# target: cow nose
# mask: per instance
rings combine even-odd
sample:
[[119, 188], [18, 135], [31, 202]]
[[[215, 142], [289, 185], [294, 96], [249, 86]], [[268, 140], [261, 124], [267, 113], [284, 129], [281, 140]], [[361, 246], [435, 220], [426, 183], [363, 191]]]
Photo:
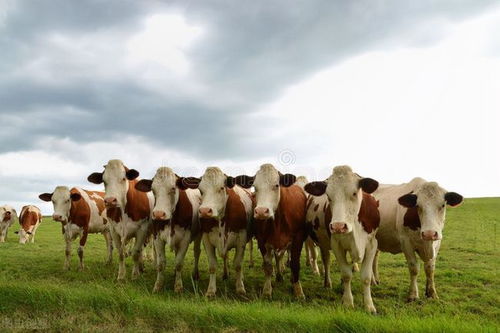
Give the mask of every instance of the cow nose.
[[199, 212], [200, 216], [204, 218], [208, 218], [213, 216], [213, 212], [212, 208], [202, 207], [200, 209], [199, 207]]
[[330, 223], [330, 230], [332, 233], [341, 234], [346, 233], [348, 229], [347, 226], [347, 224], [342, 222], [333, 222], [335, 223]]
[[113, 207], [117, 206], [117, 199], [114, 197], [108, 197], [104, 199], [105, 203], [106, 206], [109, 207]]
[[53, 217], [54, 220], [60, 222], [62, 220], [62, 216], [57, 214], [54, 214]]
[[153, 211], [153, 218], [156, 220], [162, 220], [166, 219], [166, 213], [163, 211]]
[[264, 219], [269, 218], [269, 208], [261, 207], [256, 207], [254, 211], [254, 217], [258, 219]]
[[427, 241], [431, 241], [438, 240], [438, 233], [435, 231], [431, 230], [427, 230], [427, 231], [422, 232], [422, 239]]

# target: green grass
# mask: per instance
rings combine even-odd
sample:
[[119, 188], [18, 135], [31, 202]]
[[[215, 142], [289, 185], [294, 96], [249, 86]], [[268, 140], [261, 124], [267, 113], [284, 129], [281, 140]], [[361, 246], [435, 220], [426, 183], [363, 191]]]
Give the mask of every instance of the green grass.
[[[245, 265], [246, 298], [237, 297], [234, 291], [234, 273], [227, 282], [218, 278], [218, 291], [216, 300], [206, 300], [203, 295], [208, 283], [207, 261], [203, 251], [200, 266], [201, 279], [198, 286], [191, 281], [192, 251], [189, 251], [184, 273], [184, 295], [177, 295], [172, 292], [173, 280], [172, 253], [167, 253], [167, 289], [157, 296], [151, 293], [156, 275], [151, 262], [147, 262], [146, 271], [141, 279], [120, 284], [115, 282], [117, 257], [112, 266], [104, 266], [105, 252], [104, 241], [101, 235], [90, 235], [86, 250], [86, 271], [78, 272], [75, 246], [71, 271], [63, 271], [64, 247], [59, 224], [46, 218], [37, 233], [36, 244], [19, 245], [13, 233], [19, 226], [10, 229], [8, 242], [0, 245], [0, 330], [48, 329], [53, 330], [115, 331], [120, 330], [135, 331], [140, 329], [144, 331], [170, 330], [179, 332], [190, 331], [247, 331], [280, 332], [308, 331], [385, 332], [419, 331], [423, 332], [462, 331], [476, 332], [500, 330], [500, 306], [499, 248], [497, 230], [500, 226], [500, 198], [485, 198], [481, 199], [467, 199], [461, 207], [448, 210], [448, 217], [436, 272], [436, 285], [440, 300], [423, 299], [410, 304], [406, 303], [409, 278], [403, 255], [380, 254], [380, 272], [381, 284], [373, 287], [373, 298], [379, 314], [371, 315], [363, 312], [359, 274], [355, 275], [353, 286], [356, 310], [344, 310], [340, 304], [341, 291], [338, 268], [334, 260], [332, 276], [334, 288], [326, 291], [322, 286], [322, 277], [314, 276], [303, 262], [301, 277], [306, 297], [306, 301], [295, 301], [291, 295], [288, 270], [285, 274], [285, 283], [274, 283], [273, 300], [261, 300], [260, 293], [263, 281], [260, 255], [255, 247], [256, 266], [252, 269]], [[420, 295], [424, 295], [425, 276], [422, 268], [419, 277]], [[131, 258], [126, 261], [130, 278]]]

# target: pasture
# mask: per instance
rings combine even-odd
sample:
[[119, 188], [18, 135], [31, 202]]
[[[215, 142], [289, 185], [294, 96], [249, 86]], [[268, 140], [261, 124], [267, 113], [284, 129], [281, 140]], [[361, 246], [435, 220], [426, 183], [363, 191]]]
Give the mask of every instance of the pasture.
[[245, 260], [244, 273], [247, 297], [238, 297], [234, 290], [234, 271], [230, 270], [229, 281], [223, 281], [221, 260], [218, 269], [217, 299], [208, 300], [203, 295], [208, 284], [208, 266], [205, 254], [202, 250], [199, 284], [190, 279], [192, 264], [192, 245], [189, 250], [184, 270], [184, 295], [173, 294], [173, 280], [172, 253], [168, 251], [166, 288], [161, 294], [151, 294], [156, 274], [151, 261], [146, 261], [146, 273], [136, 281], [130, 281], [131, 259], [127, 259], [127, 283], [116, 283], [117, 259], [115, 252], [113, 266], [105, 266], [105, 245], [102, 235], [90, 235], [85, 251], [86, 269], [82, 272], [77, 270], [76, 242], [73, 248], [72, 271], [63, 271], [64, 247], [60, 224], [45, 218], [36, 235], [36, 244], [20, 245], [14, 231], [20, 227], [16, 225], [10, 229], [7, 243], [0, 245], [0, 328], [9, 330], [44, 329], [66, 330], [75, 329], [87, 331], [104, 330], [148, 331], [169, 330], [178, 332], [191, 331], [239, 331], [274, 332], [319, 331], [359, 332], [446, 331], [492, 332], [500, 330], [500, 248], [498, 230], [500, 226], [500, 198], [467, 199], [459, 208], [448, 209], [443, 242], [436, 266], [436, 286], [440, 300], [427, 300], [424, 295], [425, 277], [422, 266], [419, 276], [421, 299], [413, 303], [406, 303], [409, 278], [404, 256], [382, 253], [380, 257], [380, 274], [381, 284], [373, 287], [373, 298], [379, 315], [371, 315], [363, 312], [359, 272], [354, 275], [353, 288], [356, 310], [344, 310], [340, 303], [341, 293], [338, 267], [334, 259], [332, 267], [333, 289], [324, 289], [322, 277], [313, 275], [306, 265], [303, 251], [301, 278], [306, 300], [297, 302], [292, 296], [289, 269], [285, 273], [285, 282], [274, 283], [273, 300], [260, 299], [260, 294], [264, 278], [261, 267], [262, 259], [254, 245], [255, 268], [248, 268], [248, 254]]

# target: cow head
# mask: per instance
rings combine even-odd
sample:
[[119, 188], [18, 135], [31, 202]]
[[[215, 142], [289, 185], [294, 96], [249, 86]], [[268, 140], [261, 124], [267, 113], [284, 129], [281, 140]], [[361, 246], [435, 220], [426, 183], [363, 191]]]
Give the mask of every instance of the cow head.
[[247, 188], [254, 186], [255, 191], [256, 205], [254, 212], [254, 218], [260, 220], [274, 219], [275, 213], [278, 207], [280, 200], [280, 187], [288, 187], [294, 184], [296, 180], [295, 176], [291, 174], [281, 174], [272, 164], [263, 164], [254, 177], [242, 175], [235, 178], [235, 183], [240, 186]]
[[152, 179], [143, 179], [136, 183], [135, 188], [140, 191], [145, 192], [153, 191], [155, 202], [152, 212], [152, 219], [156, 221], [169, 221], [172, 217], [175, 211], [176, 206], [179, 199], [179, 190], [184, 190], [188, 188], [187, 184], [191, 183], [191, 177], [187, 178], [177, 176], [169, 167], [160, 167]]
[[219, 167], [208, 167], [201, 178], [191, 178], [190, 184], [191, 188], [199, 188], [201, 196], [201, 203], [199, 209], [200, 218], [215, 218], [219, 220], [223, 218], [224, 216], [228, 195], [226, 189], [234, 187], [234, 178], [223, 173]]
[[442, 233], [444, 226], [446, 211], [446, 205], [454, 207], [462, 203], [463, 198], [460, 194], [453, 192], [448, 192], [442, 188], [435, 182], [424, 183], [411, 193], [401, 196], [398, 200], [399, 204], [409, 209], [416, 209], [420, 223], [421, 238], [425, 241], [434, 241], [442, 239]]
[[72, 201], [77, 201], [81, 199], [81, 195], [78, 193], [71, 193], [69, 188], [65, 186], [59, 186], [51, 193], [44, 193], [39, 195], [40, 199], [47, 202], [52, 202], [54, 210], [54, 212], [52, 216], [54, 221], [59, 222], [65, 224], [68, 222], [70, 214], [71, 204]]
[[99, 184], [104, 183], [105, 191], [105, 195], [104, 199], [106, 208], [111, 209], [115, 208], [124, 209], [127, 202], [127, 194], [130, 185], [129, 182], [135, 179], [139, 176], [139, 172], [133, 169], [128, 169], [121, 160], [110, 160], [104, 167], [105, 169], [103, 173], [96, 172], [89, 175], [88, 180], [95, 184]]
[[374, 192], [378, 187], [378, 182], [370, 178], [363, 178], [353, 172], [349, 166], [338, 166], [333, 169], [332, 175], [327, 180], [323, 181], [309, 183], [305, 186], [305, 190], [312, 195], [319, 196], [326, 193], [330, 206], [332, 214], [332, 218], [329, 225], [330, 231], [337, 234], [345, 234], [350, 233], [358, 222], [358, 217], [363, 197], [362, 192], [370, 193]]
[[3, 205], [5, 206], [0, 206], [0, 222], [8, 223], [9, 225], [13, 223], [14, 219], [17, 219], [17, 216], [15, 210], [11, 207], [7, 205]]

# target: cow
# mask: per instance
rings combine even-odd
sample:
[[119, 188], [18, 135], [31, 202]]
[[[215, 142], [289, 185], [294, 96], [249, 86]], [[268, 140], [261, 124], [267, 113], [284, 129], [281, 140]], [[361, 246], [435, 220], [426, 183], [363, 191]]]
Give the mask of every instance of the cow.
[[134, 262], [134, 266], [132, 272], [132, 279], [136, 279], [143, 270], [143, 262], [142, 253], [145, 241], [149, 236], [151, 232], [151, 213], [154, 202], [154, 198], [151, 192], [145, 193], [135, 188], [139, 174], [137, 170], [127, 168], [121, 160], [114, 159], [108, 162], [104, 167], [104, 172], [95, 172], [88, 176], [88, 180], [92, 183], [96, 184], [100, 184], [104, 183], [105, 191], [104, 201], [106, 209], [106, 216], [110, 225], [110, 230], [115, 248], [117, 249], [119, 256], [119, 267], [117, 281], [122, 281], [126, 278], [125, 255], [125, 247], [127, 243], [131, 238], [135, 238], [135, 242], [132, 250], [132, 257]]
[[22, 207], [21, 212], [19, 218], [19, 222], [21, 229], [15, 233], [20, 235], [19, 243], [24, 244], [29, 241], [34, 244], [35, 239], [35, 235], [37, 230], [39, 226], [42, 221], [42, 216], [41, 212], [39, 208], [33, 205], [27, 205]]
[[[426, 296], [430, 298], [438, 298], [434, 282], [434, 276], [435, 264], [443, 235], [446, 211], [446, 206], [455, 207], [462, 203], [463, 197], [458, 193], [446, 191], [435, 182], [430, 182], [418, 177], [407, 183], [396, 185], [381, 185], [374, 195], [380, 204], [379, 208], [381, 219], [381, 223], [377, 235], [379, 251], [395, 254], [403, 252], [406, 258], [410, 275], [410, 285], [408, 297], [408, 301], [413, 301], [419, 298], [417, 279], [419, 264], [417, 260], [417, 254], [424, 263], [426, 278]], [[373, 264], [374, 278], [374, 284], [379, 282], [377, 255]]]
[[182, 270], [184, 259], [190, 243], [194, 241], [194, 267], [193, 278], [198, 281], [199, 277], [198, 262], [199, 264], [201, 236], [199, 224], [198, 211], [200, 200], [200, 194], [198, 190], [189, 189], [186, 185], [190, 178], [178, 177], [170, 167], [159, 167], [152, 179], [143, 179], [136, 183], [135, 188], [141, 192], [153, 192], [155, 203], [152, 212], [154, 243], [157, 260], [157, 278], [152, 292], [160, 292], [164, 285], [165, 278], [164, 274], [166, 262], [165, 255], [165, 247], [166, 243], [175, 253], [175, 274], [174, 291], [178, 293], [183, 291]]
[[111, 236], [107, 222], [104, 200], [104, 192], [90, 191], [75, 187], [70, 189], [65, 186], [57, 186], [52, 193], [43, 193], [39, 195], [40, 199], [47, 202], [52, 202], [54, 211], [52, 217], [54, 221], [60, 222], [63, 236], [66, 243], [64, 269], [69, 270], [71, 258], [71, 243], [78, 237], [80, 238], [78, 250], [77, 251], [79, 259], [79, 269], [84, 270], [84, 248], [89, 234], [101, 233], [106, 241], [107, 255], [107, 264], [111, 264], [112, 258], [113, 246]]
[[263, 260], [263, 267], [265, 278], [263, 289], [263, 297], [272, 297], [272, 285], [271, 280], [273, 271], [272, 256], [282, 256], [289, 248], [291, 258], [290, 265], [292, 276], [291, 280], [295, 297], [305, 299], [299, 277], [300, 273], [300, 258], [303, 245], [307, 235], [305, 219], [306, 215], [306, 195], [300, 186], [294, 185], [296, 178], [293, 174], [282, 174], [271, 164], [263, 164], [254, 176], [240, 175], [235, 178], [235, 183], [244, 188], [255, 187], [255, 207], [253, 211], [254, 218], [253, 229]]
[[[304, 189], [309, 193], [316, 196], [322, 196], [320, 201], [310, 204], [315, 208], [324, 210], [325, 214], [324, 223], [328, 223], [328, 229], [331, 235], [331, 246], [340, 267], [343, 289], [343, 306], [354, 307], [351, 286], [353, 267], [347, 260], [346, 255], [348, 251], [353, 261], [361, 264], [361, 277], [363, 288], [364, 304], [366, 311], [373, 313], [377, 312], [371, 296], [372, 265], [377, 249], [377, 242], [376, 235], [380, 220], [377, 201], [371, 194], [378, 188], [378, 182], [370, 178], [364, 178], [354, 173], [349, 166], [336, 166], [327, 180], [308, 183]], [[316, 219], [315, 224], [322, 223]]]
[[8, 205], [3, 205], [5, 206], [0, 206], [0, 243], [2, 243], [6, 241], [9, 227], [18, 220], [18, 218], [16, 210], [12, 207]]
[[246, 294], [244, 285], [242, 267], [246, 245], [251, 239], [249, 232], [252, 217], [253, 199], [251, 192], [234, 184], [234, 178], [223, 173], [219, 167], [208, 167], [201, 178], [193, 178], [190, 187], [199, 188], [201, 195], [201, 203], [199, 209], [202, 238], [209, 262], [209, 270], [210, 278], [206, 296], [211, 297], [215, 296], [216, 290], [216, 271], [217, 265], [216, 248], [223, 259], [224, 267], [223, 279], [228, 279], [228, 254], [231, 249], [235, 248], [234, 267], [236, 274], [235, 290], [239, 294]]

